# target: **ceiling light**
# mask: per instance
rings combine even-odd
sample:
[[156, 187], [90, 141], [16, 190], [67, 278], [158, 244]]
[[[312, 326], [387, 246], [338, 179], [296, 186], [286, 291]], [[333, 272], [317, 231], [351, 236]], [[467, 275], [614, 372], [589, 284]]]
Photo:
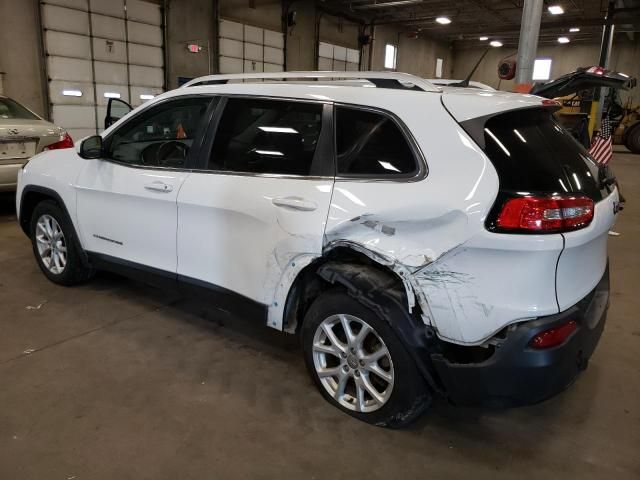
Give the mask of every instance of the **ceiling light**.
[[479, 37], [480, 42], [481, 41], [484, 41], [488, 40], [489, 37], [486, 36], [483, 36]]
[[397, 0], [393, 1], [379, 3], [374, 3], [362, 5], [358, 5], [351, 7], [355, 10], [361, 9], [380, 8], [388, 8], [418, 3], [422, 3], [423, 0]]
[[572, 28], [571, 27], [569, 31], [573, 33], [578, 32], [580, 32], [580, 28], [576, 27]]
[[548, 9], [549, 13], [553, 15], [559, 15], [564, 13], [564, 11], [562, 7], [558, 5], [551, 5], [553, 6], [549, 6]]
[[499, 41], [495, 40], [494, 40], [490, 42], [490, 45], [493, 47], [502, 47], [503, 45], [503, 43]]
[[154, 95], [146, 94], [140, 94], [139, 97], [142, 100], [150, 100], [154, 98]]
[[450, 24], [451, 22], [451, 20], [447, 17], [441, 16], [443, 17], [438, 17], [434, 20], [438, 23], [444, 25]]
[[118, 99], [121, 98], [121, 94], [116, 92], [104, 92], [104, 94], [103, 94], [105, 98], [114, 98]]
[[82, 95], [82, 91], [78, 90], [63, 90], [62, 93], [64, 96], [68, 96], [81, 97]]
[[570, 42], [570, 39], [567, 37], [560, 37], [557, 39], [558, 43], [565, 44]]

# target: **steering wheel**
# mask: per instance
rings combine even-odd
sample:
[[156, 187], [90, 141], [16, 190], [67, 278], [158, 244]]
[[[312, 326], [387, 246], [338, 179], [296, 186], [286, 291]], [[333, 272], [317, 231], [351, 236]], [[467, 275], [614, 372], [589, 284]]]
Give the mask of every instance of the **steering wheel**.
[[[144, 165], [163, 166], [174, 166], [178, 167], [183, 166], [189, 150], [188, 146], [181, 142], [173, 140], [158, 144], [153, 144], [146, 147], [141, 153], [142, 161]], [[167, 165], [168, 163], [174, 165]]]

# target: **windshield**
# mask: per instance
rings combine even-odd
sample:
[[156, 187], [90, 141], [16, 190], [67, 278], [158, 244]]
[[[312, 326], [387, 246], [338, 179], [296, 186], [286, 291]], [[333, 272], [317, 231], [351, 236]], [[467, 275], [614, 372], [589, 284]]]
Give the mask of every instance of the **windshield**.
[[35, 120], [39, 119], [37, 116], [24, 107], [18, 103], [8, 98], [0, 98], [0, 119], [31, 119]]
[[492, 162], [498, 172], [501, 190], [513, 192], [540, 192], [562, 194], [582, 193], [598, 201], [601, 197], [598, 185], [598, 167], [583, 147], [564, 129], [558, 124], [548, 109], [526, 109], [512, 111], [494, 116], [486, 120], [481, 131], [484, 138], [476, 139]]

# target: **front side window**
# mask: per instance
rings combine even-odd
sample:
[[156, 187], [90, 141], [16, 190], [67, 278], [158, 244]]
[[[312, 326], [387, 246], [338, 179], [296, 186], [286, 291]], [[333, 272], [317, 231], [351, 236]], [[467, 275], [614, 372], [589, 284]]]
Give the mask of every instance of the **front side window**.
[[211, 97], [193, 97], [168, 101], [150, 108], [122, 126], [114, 132], [107, 147], [107, 158], [131, 165], [135, 165], [178, 168], [184, 167], [188, 153], [193, 144], [197, 130], [211, 101]]
[[321, 130], [323, 104], [285, 101], [241, 98], [230, 98], [225, 107], [216, 134], [208, 166], [210, 170], [246, 173], [255, 173], [301, 175], [310, 175], [312, 165]]
[[382, 113], [345, 107], [336, 107], [336, 138], [337, 170], [338, 176], [360, 175], [380, 177], [381, 176], [405, 176], [417, 173], [418, 169], [415, 157], [403, 133], [393, 119]]

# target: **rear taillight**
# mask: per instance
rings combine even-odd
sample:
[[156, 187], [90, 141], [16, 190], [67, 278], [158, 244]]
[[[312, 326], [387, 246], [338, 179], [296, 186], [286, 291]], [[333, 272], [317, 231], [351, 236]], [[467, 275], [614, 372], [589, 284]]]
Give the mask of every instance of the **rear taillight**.
[[58, 149], [73, 148], [74, 144], [72, 139], [69, 134], [65, 132], [60, 138], [60, 140], [43, 148], [43, 150], [53, 150]]
[[562, 197], [558, 196], [548, 197], [525, 196], [507, 199], [497, 217], [496, 225], [500, 230], [545, 233], [558, 232], [578, 229], [586, 226], [593, 220], [594, 202], [589, 198], [581, 196], [577, 197]]
[[576, 330], [577, 324], [575, 320], [569, 320], [569, 321], [557, 327], [549, 329], [538, 334], [530, 341], [529, 346], [535, 349], [542, 349], [551, 348], [561, 344]]

